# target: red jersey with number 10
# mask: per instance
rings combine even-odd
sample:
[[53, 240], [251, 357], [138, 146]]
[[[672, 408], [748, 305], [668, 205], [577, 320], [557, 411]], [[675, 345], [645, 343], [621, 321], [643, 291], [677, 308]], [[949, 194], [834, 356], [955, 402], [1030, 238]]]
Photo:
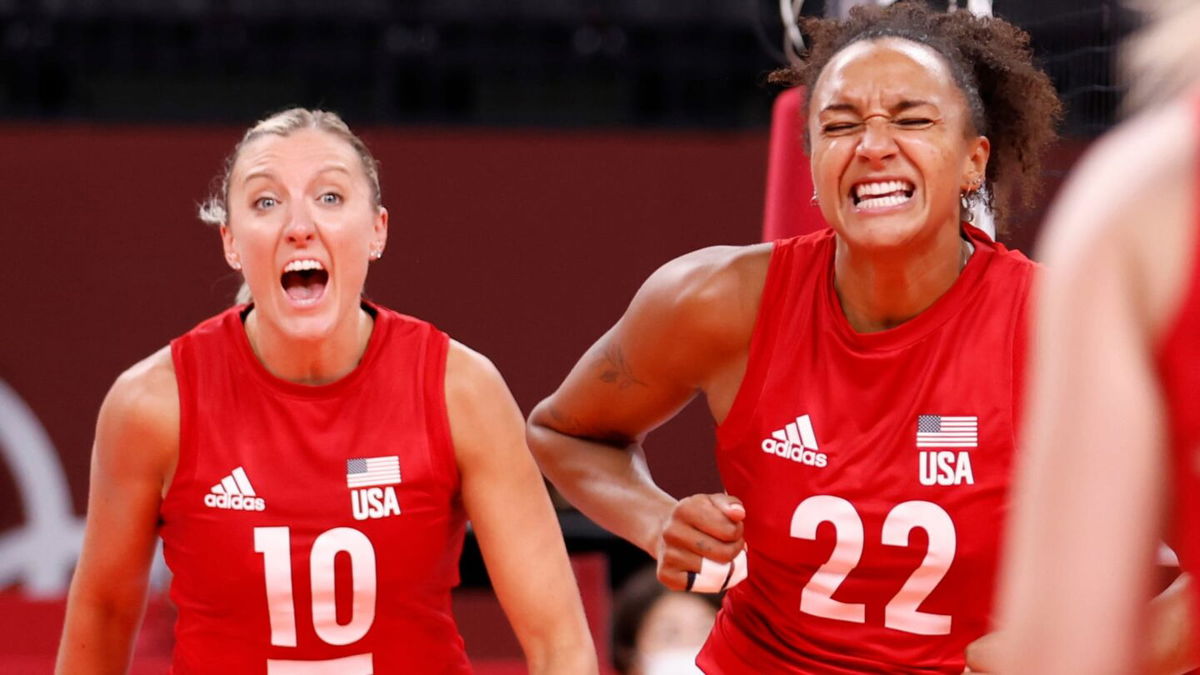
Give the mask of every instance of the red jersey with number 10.
[[171, 344], [182, 409], [178, 468], [161, 509], [165, 558], [174, 575], [170, 594], [179, 611], [172, 672], [285, 675], [471, 672], [450, 608], [450, 590], [456, 583], [466, 519], [459, 499], [459, 479], [444, 402], [444, 373], [449, 338], [427, 323], [366, 304], [376, 321], [366, 351], [354, 372], [326, 386], [302, 386], [274, 378], [254, 356], [243, 327], [244, 307], [234, 308], [203, 323]]
[[967, 226], [975, 250], [953, 286], [926, 311], [896, 328], [870, 334], [855, 333], [845, 318], [833, 285], [834, 236], [831, 230], [777, 242], [771, 258], [744, 379], [727, 418], [718, 429], [718, 465], [727, 492], [745, 502], [749, 577], [730, 591], [697, 663], [709, 673], [962, 673], [965, 646], [988, 630], [1001, 531], [1006, 509], [1025, 347], [1026, 304], [1035, 265]]

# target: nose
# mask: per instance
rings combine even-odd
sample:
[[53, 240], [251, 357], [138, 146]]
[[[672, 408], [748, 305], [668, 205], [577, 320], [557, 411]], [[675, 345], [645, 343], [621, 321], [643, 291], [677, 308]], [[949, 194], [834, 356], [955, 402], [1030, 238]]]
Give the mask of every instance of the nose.
[[890, 120], [882, 116], [872, 116], [865, 119], [863, 131], [857, 149], [857, 154], [877, 168], [882, 165], [885, 161], [896, 154], [897, 150]]
[[288, 215], [288, 220], [285, 226], [284, 234], [288, 242], [294, 244], [307, 243], [315, 239], [316, 229], [313, 219], [304, 205], [293, 203]]

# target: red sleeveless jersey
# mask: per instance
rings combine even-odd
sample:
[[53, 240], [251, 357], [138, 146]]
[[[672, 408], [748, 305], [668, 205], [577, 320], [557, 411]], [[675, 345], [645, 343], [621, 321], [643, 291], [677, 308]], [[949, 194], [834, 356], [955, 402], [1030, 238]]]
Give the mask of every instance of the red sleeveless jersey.
[[[1173, 543], [1184, 569], [1194, 575], [1200, 574], [1200, 397], [1197, 393], [1200, 389], [1200, 198], [1195, 207], [1195, 232], [1183, 303], [1164, 337], [1157, 355], [1157, 367], [1167, 410], [1168, 439], [1174, 485], [1174, 532]], [[1200, 157], [1197, 157], [1196, 172], [1197, 195], [1200, 195]], [[1199, 96], [1194, 102], [1200, 122], [1200, 100]], [[1200, 644], [1200, 622], [1193, 640]], [[1197, 123], [1195, 135], [1200, 139], [1200, 124]], [[1199, 601], [1200, 594], [1192, 594]]]
[[833, 286], [834, 234], [829, 230], [777, 243], [772, 253], [744, 379], [726, 420], [718, 429], [717, 463], [727, 492], [745, 502], [749, 578], [728, 592], [713, 631], [696, 662], [709, 673], [962, 673], [965, 646], [988, 631], [1003, 518], [1006, 512], [1026, 342], [1026, 306], [1035, 265], [967, 226], [975, 251], [953, 286], [926, 311], [894, 329], [868, 334], [855, 333], [845, 318]]
[[358, 367], [339, 381], [323, 386], [302, 386], [273, 377], [254, 356], [243, 328], [244, 307], [229, 309], [171, 343], [181, 407], [179, 464], [161, 509], [161, 533], [166, 561], [173, 573], [170, 595], [179, 610], [172, 672], [286, 675], [471, 672], [451, 611], [450, 589], [458, 583], [458, 562], [467, 521], [459, 499], [459, 478], [445, 406], [444, 379], [448, 337], [427, 323], [368, 304], [376, 324]]

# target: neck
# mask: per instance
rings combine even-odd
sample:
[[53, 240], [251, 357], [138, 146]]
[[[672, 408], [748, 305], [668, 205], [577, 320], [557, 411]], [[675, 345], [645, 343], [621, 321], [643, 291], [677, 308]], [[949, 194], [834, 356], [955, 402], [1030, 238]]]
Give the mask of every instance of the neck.
[[246, 317], [244, 327], [254, 354], [271, 374], [283, 380], [299, 384], [314, 386], [332, 383], [351, 373], [364, 355], [374, 326], [373, 317], [360, 307], [351, 320], [341, 322], [332, 335], [316, 340], [296, 340], [285, 335], [274, 326], [259, 319], [259, 311], [252, 310]]
[[838, 237], [834, 266], [834, 285], [843, 311], [852, 328], [859, 333], [877, 332], [895, 327], [915, 317], [928, 308], [954, 284], [969, 257], [969, 249], [956, 229], [948, 236], [941, 236], [932, 241], [913, 245], [902, 250], [886, 249], [858, 250]]

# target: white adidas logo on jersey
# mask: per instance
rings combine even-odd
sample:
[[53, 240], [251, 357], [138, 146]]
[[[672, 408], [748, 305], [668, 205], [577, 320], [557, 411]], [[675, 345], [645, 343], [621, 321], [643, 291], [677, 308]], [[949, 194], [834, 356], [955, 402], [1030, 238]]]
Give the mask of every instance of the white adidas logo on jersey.
[[213, 508], [231, 510], [254, 511], [265, 511], [265, 502], [263, 498], [258, 497], [243, 468], [239, 466], [217, 484], [212, 487], [209, 494], [204, 495], [204, 505]]
[[828, 462], [826, 454], [819, 452], [817, 443], [809, 415], [803, 415], [798, 417], [783, 428], [772, 432], [771, 437], [764, 439], [761, 444], [762, 451], [803, 464], [820, 468], [825, 467]]

